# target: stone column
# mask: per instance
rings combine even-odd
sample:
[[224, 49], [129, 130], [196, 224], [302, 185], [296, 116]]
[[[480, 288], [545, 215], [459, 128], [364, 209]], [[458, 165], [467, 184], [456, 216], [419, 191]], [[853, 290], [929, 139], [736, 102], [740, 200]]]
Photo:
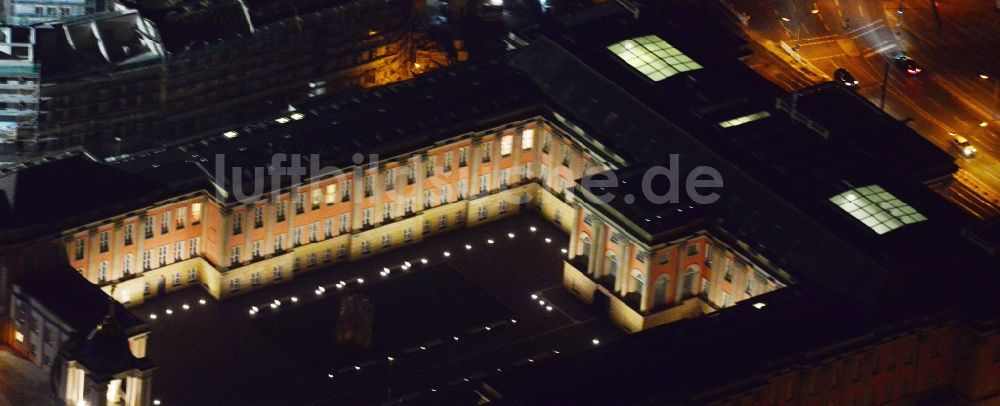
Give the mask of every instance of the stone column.
[[647, 258], [643, 271], [645, 280], [642, 291], [640, 293], [641, 297], [640, 304], [640, 312], [646, 312], [650, 310], [651, 306], [651, 298], [649, 294], [651, 288], [651, 284], [655, 281], [651, 281], [651, 267], [653, 259], [650, 254]]
[[233, 214], [230, 208], [224, 206], [220, 208], [220, 212], [222, 219], [221, 236], [219, 250], [219, 261], [222, 268], [227, 269], [233, 266], [230, 260], [230, 243], [232, 228], [232, 218]]
[[582, 213], [583, 209], [579, 204], [572, 204], [575, 213], [576, 213], [572, 226], [569, 241], [569, 246], [568, 248], [569, 252], [567, 258], [572, 260], [577, 254], [577, 246], [580, 232], [579, 229], [579, 224], [583, 215]]
[[275, 253], [274, 238], [273, 226], [276, 219], [276, 208], [279, 195], [272, 195], [268, 200], [264, 208], [263, 222], [265, 229], [265, 240], [263, 243], [262, 251], [265, 252]]
[[[383, 202], [383, 196], [385, 188], [383, 171], [385, 170], [385, 165], [380, 161], [369, 176], [373, 177], [372, 183], [373, 187], [373, 194], [377, 215], [373, 222], [373, 224], [377, 226], [382, 224], [385, 217]], [[392, 214], [390, 211], [389, 217], [391, 220]]]
[[352, 207], [351, 214], [351, 231], [353, 232], [362, 228], [363, 224], [363, 215], [362, 204], [364, 197], [363, 191], [364, 175], [363, 165], [357, 165], [352, 172], [352, 186], [351, 203]]
[[244, 208], [245, 215], [240, 215], [244, 217], [242, 222], [243, 228], [242, 232], [244, 236], [244, 247], [241, 254], [253, 260], [252, 241], [252, 234], [255, 225], [254, 221], [255, 209], [255, 204], [246, 204]]
[[424, 189], [425, 171], [423, 167], [426, 156], [426, 152], [422, 153], [416, 154], [412, 157], [412, 168], [414, 171], [415, 184], [414, 182], [414, 212], [422, 212], [425, 208], [423, 204], [424, 203], [422, 198]]
[[92, 227], [87, 230], [87, 240], [85, 248], [85, 251], [87, 255], [87, 268], [84, 276], [89, 280], [95, 280], [96, 278], [91, 279], [91, 275], [95, 272], [96, 266], [95, 260], [99, 252], [99, 244], [95, 243], [98, 233], [96, 227]]
[[522, 127], [518, 127], [515, 132], [512, 138], [512, 153], [511, 158], [512, 162], [511, 179], [509, 179], [510, 184], [517, 183], [524, 180], [524, 175], [521, 169], [522, 135], [524, 128]]
[[544, 145], [545, 134], [548, 132], [548, 128], [541, 121], [537, 121], [535, 127], [535, 132], [533, 142], [533, 147], [535, 159], [531, 164], [531, 170], [534, 177], [539, 177], [541, 172], [542, 158], [543, 154], [542, 149]]
[[631, 281], [630, 252], [631, 254], [630, 246], [631, 244], [623, 234], [619, 233], [622, 240], [620, 244], [618, 255], [619, 261], [619, 268], [616, 274], [616, 287], [619, 293], [624, 296], [625, 294], [629, 293], [631, 286]]
[[502, 133], [499, 133], [493, 136], [494, 140], [491, 146], [491, 163], [492, 163], [488, 189], [488, 193], [492, 193], [497, 190], [498, 190], [500, 182], [499, 178], [501, 162], [504, 158], [501, 154]]
[[593, 223], [594, 234], [592, 242], [592, 254], [591, 252], [588, 268], [588, 272], [592, 274], [595, 279], [599, 277], [603, 274], [603, 269], [602, 269], [604, 254], [606, 235], [606, 228], [603, 220], [595, 219]]
[[466, 192], [466, 197], [470, 198], [479, 194], [479, 187], [480, 169], [482, 156], [481, 151], [481, 138], [473, 138], [470, 146], [469, 169], [469, 180], [467, 183], [469, 188]]
[[146, 270], [142, 266], [142, 259], [144, 255], [144, 247], [145, 233], [144, 229], [146, 213], [141, 213], [138, 217], [138, 221], [135, 225], [135, 229], [133, 231], [133, 236], [136, 247], [136, 264], [134, 264], [135, 272], [140, 274]]
[[122, 229], [123, 225], [123, 221], [118, 221], [114, 223], [113, 230], [109, 243], [111, 244], [112, 258], [112, 262], [110, 268], [109, 280], [115, 280], [123, 276], [121, 249], [124, 243], [123, 233]]

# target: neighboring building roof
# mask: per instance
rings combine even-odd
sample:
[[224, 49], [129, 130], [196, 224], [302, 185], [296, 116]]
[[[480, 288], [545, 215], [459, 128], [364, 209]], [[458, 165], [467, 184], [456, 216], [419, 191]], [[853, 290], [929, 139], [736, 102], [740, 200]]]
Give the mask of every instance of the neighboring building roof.
[[[723, 399], [730, 393], [742, 393], [764, 383], [764, 379], [797, 368], [808, 368], [828, 358], [877, 344], [904, 331], [911, 331], [914, 325], [926, 326], [955, 318], [955, 313], [944, 311], [937, 315], [915, 319], [904, 316], [867, 311], [852, 301], [826, 292], [790, 287], [744, 301], [707, 316], [684, 320], [630, 335], [575, 356], [530, 364], [520, 370], [509, 369], [485, 382], [505, 404], [533, 405], [556, 404], [696, 404]], [[995, 300], [990, 309], [997, 310]]]
[[164, 52], [155, 28], [135, 10], [105, 12], [63, 20], [37, 24], [33, 26], [36, 30], [36, 59], [41, 62], [44, 76], [52, 76], [72, 72], [154, 60], [158, 60]]
[[109, 302], [113, 302], [114, 316], [119, 327], [129, 335], [134, 335], [148, 330], [146, 324], [136, 317], [121, 304], [115, 301], [96, 285], [89, 282], [75, 270], [66, 265], [57, 267], [33, 269], [21, 279], [14, 282], [15, 290], [32, 298], [82, 338], [101, 322], [109, 312]]
[[70, 219], [89, 219], [93, 213], [108, 213], [108, 209], [123, 208], [122, 204], [152, 196], [159, 186], [148, 179], [133, 175], [96, 161], [88, 155], [80, 153], [71, 153], [63, 157], [36, 163], [27, 163], [13, 169], [0, 169], [0, 193], [6, 198], [0, 201], [0, 206], [5, 206], [6, 215], [0, 216], [0, 228], [12, 229], [25, 228], [46, 224], [59, 225]]

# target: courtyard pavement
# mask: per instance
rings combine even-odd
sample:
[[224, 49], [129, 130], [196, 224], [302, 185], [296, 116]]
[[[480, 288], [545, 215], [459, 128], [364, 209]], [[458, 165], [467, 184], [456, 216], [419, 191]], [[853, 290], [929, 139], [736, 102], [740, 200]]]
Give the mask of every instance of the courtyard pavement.
[[[457, 230], [362, 261], [334, 264], [296, 275], [291, 281], [218, 302], [197, 286], [152, 300], [132, 310], [152, 328], [147, 355], [158, 365], [153, 384], [153, 397], [163, 405], [250, 405], [371, 404], [424, 401], [435, 392], [464, 385], [473, 387], [485, 378], [527, 364], [586, 350], [621, 337], [625, 333], [561, 288], [562, 265], [568, 236], [532, 211], [471, 229]], [[347, 348], [336, 343], [336, 324], [340, 298], [349, 292], [368, 295], [373, 306], [373, 336], [371, 349]]]

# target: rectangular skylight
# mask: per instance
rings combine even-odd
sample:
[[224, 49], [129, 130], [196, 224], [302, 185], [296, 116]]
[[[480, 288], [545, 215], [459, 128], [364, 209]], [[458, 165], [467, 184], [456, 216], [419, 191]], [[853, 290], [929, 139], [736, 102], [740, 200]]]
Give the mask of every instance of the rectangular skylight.
[[834, 196], [828, 200], [837, 205], [880, 235], [905, 225], [927, 220], [927, 218], [876, 184], [864, 187], [856, 188]]
[[755, 113], [720, 122], [718, 125], [723, 128], [727, 128], [741, 125], [747, 123], [769, 117], [772, 115], [767, 111], [761, 111], [756, 113]]
[[656, 35], [648, 35], [618, 42], [607, 47], [611, 52], [653, 81], [659, 81], [679, 73], [700, 69], [702, 66]]

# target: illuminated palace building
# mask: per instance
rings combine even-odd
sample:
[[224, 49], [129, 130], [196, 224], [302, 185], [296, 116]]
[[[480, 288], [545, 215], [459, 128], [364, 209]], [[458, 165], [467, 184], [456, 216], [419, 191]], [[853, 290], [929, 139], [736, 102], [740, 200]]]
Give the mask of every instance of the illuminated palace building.
[[[608, 1], [587, 19], [565, 22], [556, 34], [543, 31], [504, 59], [465, 64], [394, 84], [300, 105], [296, 110], [219, 132], [211, 137], [107, 165], [76, 151], [2, 173], [3, 279], [14, 285], [43, 268], [72, 269], [128, 307], [188, 286], [199, 286], [218, 300], [291, 280], [302, 272], [379, 254], [449, 230], [486, 223], [532, 208], [571, 235], [563, 270], [564, 287], [606, 313], [617, 324], [639, 336], [695, 318], [727, 328], [758, 319], [747, 308], [763, 313], [783, 291], [821, 291], [871, 317], [913, 332], [902, 320], [941, 309], [997, 309], [981, 286], [991, 286], [996, 260], [974, 221], [930, 190], [948, 181], [955, 168], [952, 158], [850, 91], [828, 84], [803, 90], [794, 98], [759, 77], [737, 59], [748, 54], [745, 43], [682, 4], [661, 20], [659, 14], [635, 19]], [[908, 391], [892, 391], [887, 401], [949, 387], [970, 400], [1000, 392], [996, 384], [967, 390], [944, 380]], [[698, 189], [701, 194], [718, 193], [718, 200], [706, 205], [685, 190], [693, 172], [716, 170], [724, 186]], [[671, 186], [681, 188], [677, 198], [663, 204], [644, 195], [647, 184], [660, 196]], [[985, 328], [976, 345], [999, 345], [996, 329]], [[14, 331], [34, 339], [15, 318], [4, 338], [12, 344]], [[773, 349], [774, 358], [789, 357], [803, 345]], [[293, 182], [289, 162], [301, 162], [302, 183]], [[665, 175], [647, 175], [666, 166], [679, 175], [668, 185]], [[779, 364], [761, 359], [760, 369], [731, 379], [742, 379]], [[848, 323], [829, 314], [817, 314], [816, 322]], [[24, 304], [5, 287], [2, 303]], [[969, 371], [969, 379], [982, 379], [984, 368]], [[882, 150], [906, 151], [907, 157], [882, 154]], [[569, 374], [583, 382], [590, 374]], [[848, 333], [830, 339], [853, 340]], [[603, 388], [598, 381], [580, 387]], [[714, 368], [728, 362], [712, 358]]]

